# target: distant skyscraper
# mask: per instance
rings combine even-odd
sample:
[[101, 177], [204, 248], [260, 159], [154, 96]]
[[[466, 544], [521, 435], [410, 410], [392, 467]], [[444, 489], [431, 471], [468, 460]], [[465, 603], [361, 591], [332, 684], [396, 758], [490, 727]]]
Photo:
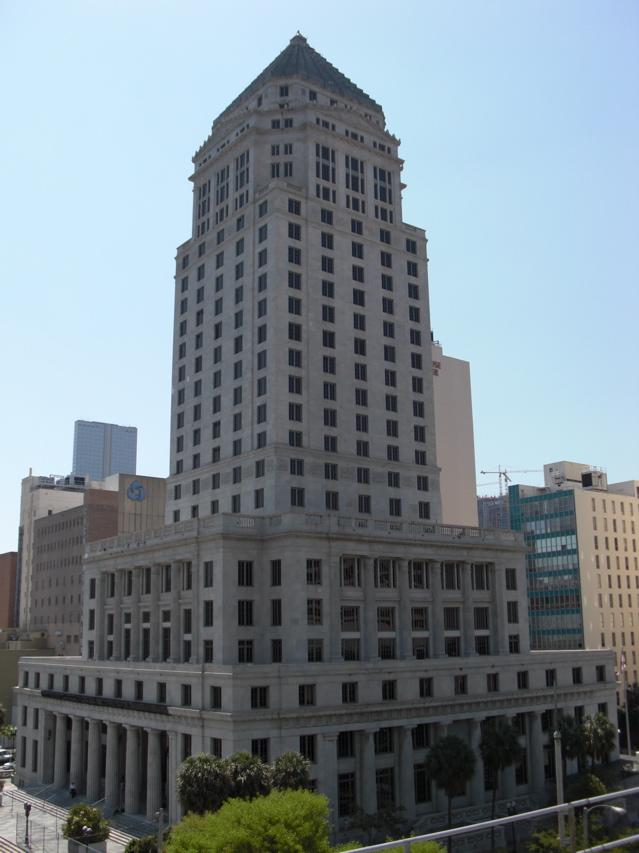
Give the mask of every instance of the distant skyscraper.
[[97, 481], [113, 474], [136, 474], [137, 428], [99, 422], [76, 421], [74, 433], [73, 466], [73, 474], [86, 475]]

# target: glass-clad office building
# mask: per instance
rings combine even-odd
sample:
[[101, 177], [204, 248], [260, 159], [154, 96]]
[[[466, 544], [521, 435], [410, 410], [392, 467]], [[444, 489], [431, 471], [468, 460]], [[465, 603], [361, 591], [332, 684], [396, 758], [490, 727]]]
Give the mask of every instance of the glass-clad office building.
[[524, 533], [527, 550], [526, 561], [531, 643], [531, 649], [551, 649], [584, 648], [584, 634], [575, 499], [573, 490], [540, 493], [535, 489], [514, 485], [509, 488], [511, 527]]
[[137, 428], [101, 422], [75, 421], [73, 460], [73, 473], [89, 477], [94, 480], [101, 480], [113, 474], [136, 474], [137, 440]]

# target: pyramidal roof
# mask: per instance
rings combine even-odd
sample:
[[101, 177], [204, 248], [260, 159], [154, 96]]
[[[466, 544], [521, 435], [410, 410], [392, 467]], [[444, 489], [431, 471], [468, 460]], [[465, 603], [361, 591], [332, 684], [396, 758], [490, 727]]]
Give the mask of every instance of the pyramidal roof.
[[299, 78], [344, 98], [358, 102], [377, 112], [382, 112], [382, 107], [309, 45], [305, 37], [298, 32], [291, 40], [289, 44], [261, 74], [220, 114], [220, 119], [270, 81], [280, 78]]

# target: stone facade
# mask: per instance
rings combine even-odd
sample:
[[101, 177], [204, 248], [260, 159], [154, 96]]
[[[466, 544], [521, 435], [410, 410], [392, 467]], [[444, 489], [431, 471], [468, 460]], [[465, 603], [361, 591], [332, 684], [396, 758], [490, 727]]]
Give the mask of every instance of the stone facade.
[[[521, 765], [506, 772], [499, 795], [528, 803], [543, 795], [545, 778], [553, 776], [551, 730], [559, 710], [583, 716], [601, 711], [615, 719], [614, 657], [607, 651], [529, 653], [523, 539], [516, 533], [442, 524], [435, 443], [425, 234], [402, 222], [399, 142], [385, 130], [382, 108], [298, 37], [214, 123], [211, 135], [195, 155], [193, 237], [178, 249], [175, 309], [171, 457], [166, 526], [88, 544], [84, 562], [83, 657], [24, 661], [16, 697], [19, 708], [18, 772], [21, 781], [76, 785], [90, 800], [105, 797], [107, 808], [153, 816], [159, 804], [178, 820], [175, 777], [184, 758], [202, 751], [224, 756], [243, 749], [270, 760], [293, 748], [309, 757], [317, 789], [328, 796], [337, 827], [359, 806], [367, 813], [400, 804], [411, 823], [425, 827], [441, 821], [444, 804], [423, 773], [427, 746], [449, 730], [478, 748], [483, 721], [499, 715], [514, 719], [526, 751]], [[483, 813], [490, 808], [481, 765], [457, 806]]]

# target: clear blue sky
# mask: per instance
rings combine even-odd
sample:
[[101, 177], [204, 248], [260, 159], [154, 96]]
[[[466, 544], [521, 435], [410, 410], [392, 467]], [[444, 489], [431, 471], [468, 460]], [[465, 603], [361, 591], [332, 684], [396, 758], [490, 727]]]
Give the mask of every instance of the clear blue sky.
[[285, 46], [298, 28], [327, 58], [384, 106], [389, 128], [403, 140], [405, 220], [428, 230], [432, 324], [447, 353], [471, 361], [478, 468], [541, 468], [544, 462], [565, 458], [606, 466], [611, 480], [639, 477], [638, 426], [639, 4], [633, 0], [542, 0], [378, 2], [190, 2], [186, 0], [0, 1], [0, 78], [3, 82], [0, 146], [0, 299], [1, 438], [0, 551], [16, 548], [20, 481], [31, 465], [37, 474], [69, 472], [74, 420], [82, 417], [139, 427], [139, 471], [167, 475], [174, 249], [189, 236], [191, 210], [190, 159], [218, 114]]

